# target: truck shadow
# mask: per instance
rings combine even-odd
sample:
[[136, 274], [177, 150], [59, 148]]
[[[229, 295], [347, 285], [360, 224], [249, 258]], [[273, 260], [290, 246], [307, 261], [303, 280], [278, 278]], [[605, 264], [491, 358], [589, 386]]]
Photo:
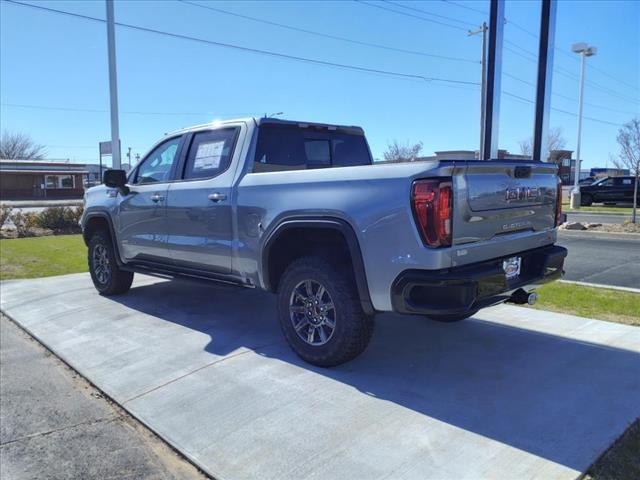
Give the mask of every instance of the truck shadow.
[[245, 348], [353, 387], [363, 394], [393, 403], [421, 414], [578, 470], [586, 468], [629, 422], [640, 415], [640, 353], [478, 320], [470, 320], [454, 324], [442, 324], [418, 317], [381, 314], [376, 317], [376, 329], [369, 348], [356, 360], [332, 369], [317, 368], [302, 361], [288, 348], [281, 335], [275, 312], [275, 297], [263, 292], [174, 280], [134, 287], [129, 294], [111, 298], [127, 307], [209, 335], [210, 340], [205, 349], [213, 361]]

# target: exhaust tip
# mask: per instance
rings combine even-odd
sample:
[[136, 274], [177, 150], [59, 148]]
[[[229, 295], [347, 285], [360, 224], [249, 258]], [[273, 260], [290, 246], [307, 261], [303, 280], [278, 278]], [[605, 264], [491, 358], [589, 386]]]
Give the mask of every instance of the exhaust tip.
[[527, 292], [523, 289], [519, 289], [513, 293], [511, 297], [509, 298], [508, 302], [518, 304], [526, 304], [533, 305], [537, 302], [538, 298], [538, 294], [535, 292]]

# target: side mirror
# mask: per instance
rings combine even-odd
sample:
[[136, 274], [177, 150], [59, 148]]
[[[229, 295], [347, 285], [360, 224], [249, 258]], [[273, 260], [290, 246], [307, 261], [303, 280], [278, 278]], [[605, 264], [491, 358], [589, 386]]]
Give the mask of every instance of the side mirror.
[[127, 179], [126, 172], [123, 170], [110, 169], [105, 171], [103, 175], [103, 183], [108, 187], [112, 188], [116, 188], [124, 194], [129, 194], [129, 189], [126, 185]]

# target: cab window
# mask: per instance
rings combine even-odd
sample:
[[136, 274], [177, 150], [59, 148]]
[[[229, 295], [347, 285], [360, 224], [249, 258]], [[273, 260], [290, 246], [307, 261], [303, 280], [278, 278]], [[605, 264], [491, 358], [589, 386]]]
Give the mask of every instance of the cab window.
[[175, 137], [163, 143], [157, 147], [145, 158], [137, 169], [133, 184], [145, 184], [166, 182], [171, 180], [171, 174], [173, 167], [177, 160], [177, 154], [180, 143], [181, 137]]

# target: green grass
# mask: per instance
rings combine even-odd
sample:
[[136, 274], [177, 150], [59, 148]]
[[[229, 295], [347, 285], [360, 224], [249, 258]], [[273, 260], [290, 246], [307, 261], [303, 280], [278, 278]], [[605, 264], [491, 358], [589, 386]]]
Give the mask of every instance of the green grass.
[[538, 288], [539, 299], [533, 308], [570, 314], [619, 323], [640, 326], [640, 294], [629, 292], [598, 288], [554, 282]]
[[26, 278], [30, 278], [60, 275], [87, 271], [86, 247], [81, 235], [62, 235], [54, 236], [14, 239], [0, 239], [0, 280]]
[[562, 208], [564, 213], [579, 212], [579, 211], [588, 212], [606, 213], [621, 214], [631, 214], [633, 210], [633, 207], [629, 206], [605, 205], [589, 206], [581, 206], [580, 209], [569, 209], [570, 203], [563, 203]]

